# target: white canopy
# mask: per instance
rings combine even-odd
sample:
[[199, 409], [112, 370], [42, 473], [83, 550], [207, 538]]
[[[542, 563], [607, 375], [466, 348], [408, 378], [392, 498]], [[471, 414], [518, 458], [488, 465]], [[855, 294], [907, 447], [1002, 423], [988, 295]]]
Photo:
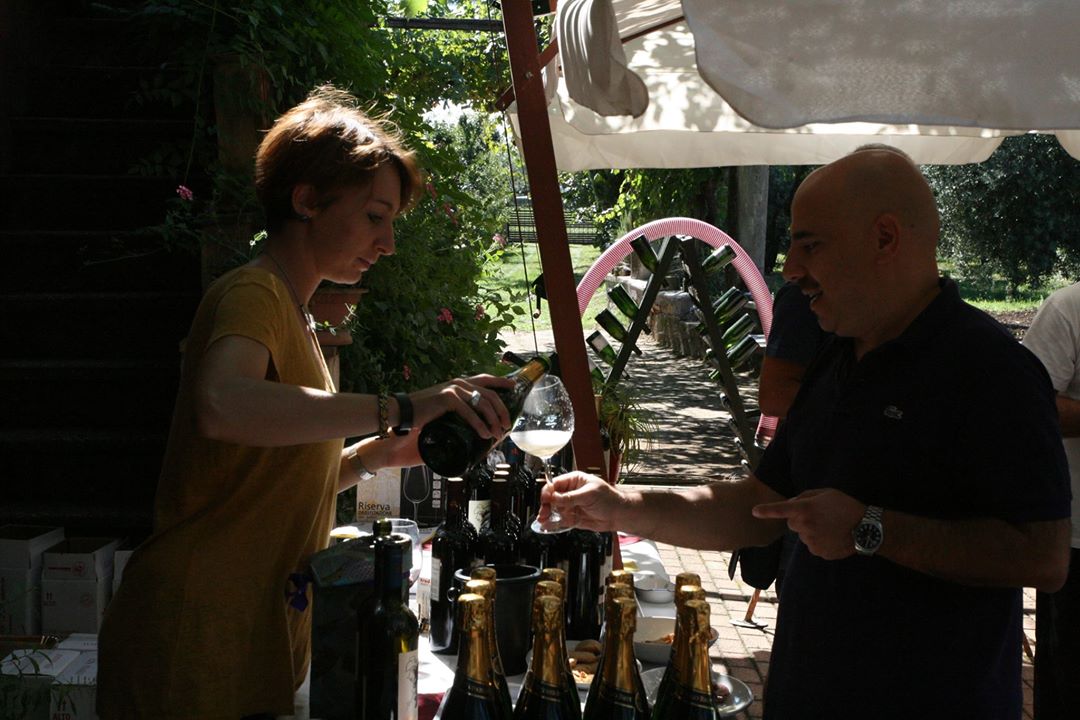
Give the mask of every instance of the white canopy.
[[[649, 167], [665, 168], [762, 164], [823, 164], [869, 142], [886, 142], [907, 151], [918, 163], [962, 163], [986, 160], [1005, 135], [1034, 131], [1052, 132], [1074, 157], [1080, 157], [1080, 44], [1073, 35], [1080, 26], [1080, 2], [1067, 0], [636, 0], [560, 0], [555, 24], [560, 55], [547, 66], [548, 112], [558, 170]], [[518, 129], [516, 106], [510, 106], [511, 120]]]

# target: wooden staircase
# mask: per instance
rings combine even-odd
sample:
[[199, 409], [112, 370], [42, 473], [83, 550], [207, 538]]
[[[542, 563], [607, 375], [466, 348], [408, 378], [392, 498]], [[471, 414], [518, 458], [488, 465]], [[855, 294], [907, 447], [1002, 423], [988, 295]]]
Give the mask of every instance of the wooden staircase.
[[0, 124], [0, 388], [0, 522], [65, 525], [69, 534], [105, 533], [136, 538], [149, 530], [152, 504], [179, 375], [179, 343], [186, 333], [200, 294], [199, 263], [196, 255], [166, 251], [160, 238], [142, 229], [160, 222], [179, 179], [138, 170], [150, 153], [167, 144], [181, 148], [192, 135], [194, 109], [139, 102], [139, 85], [168, 70], [168, 45], [146, 35], [133, 21], [90, 2], [14, 0], [0, 9], [2, 79]]

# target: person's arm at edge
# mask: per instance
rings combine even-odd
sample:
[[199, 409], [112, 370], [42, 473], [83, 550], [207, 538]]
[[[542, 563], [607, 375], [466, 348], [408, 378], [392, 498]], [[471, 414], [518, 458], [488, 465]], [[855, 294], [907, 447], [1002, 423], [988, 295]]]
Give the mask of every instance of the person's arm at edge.
[[753, 476], [732, 481], [722, 481], [696, 487], [675, 489], [634, 487], [625, 485], [611, 486], [599, 479], [578, 472], [555, 478], [553, 485], [544, 488], [543, 502], [553, 501], [555, 508], [573, 524], [592, 530], [621, 530], [657, 541], [691, 548], [729, 550], [747, 546], [766, 545], [784, 532], [784, 523], [758, 520], [751, 515], [751, 508], [760, 503], [779, 501], [784, 498]]
[[763, 359], [759, 383], [759, 408], [763, 414], [783, 419], [785, 418], [799, 390], [806, 368], [803, 364], [789, 360], [766, 355]]
[[1056, 397], [1056, 404], [1062, 436], [1066, 438], [1080, 437], [1080, 400], [1071, 398], [1059, 393]]

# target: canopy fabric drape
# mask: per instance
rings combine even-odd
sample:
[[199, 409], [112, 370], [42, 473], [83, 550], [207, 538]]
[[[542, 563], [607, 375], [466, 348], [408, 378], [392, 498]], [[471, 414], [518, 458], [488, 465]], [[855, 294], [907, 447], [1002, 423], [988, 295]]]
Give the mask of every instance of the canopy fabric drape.
[[[1080, 4], [1070, 0], [983, 0], [934, 4], [896, 0], [614, 0], [567, 0], [558, 6], [555, 29], [560, 52], [546, 75], [560, 79], [549, 91], [549, 122], [559, 171], [599, 168], [658, 167], [664, 168], [759, 164], [822, 164], [869, 142], [887, 142], [904, 150], [920, 163], [962, 163], [986, 160], [1005, 135], [1032, 131], [1055, 132], [1066, 149], [1080, 158], [1080, 44], [1070, 35], [1080, 24]], [[642, 112], [638, 77], [647, 91], [647, 105]], [[510, 106], [511, 119], [517, 128], [516, 107]]]

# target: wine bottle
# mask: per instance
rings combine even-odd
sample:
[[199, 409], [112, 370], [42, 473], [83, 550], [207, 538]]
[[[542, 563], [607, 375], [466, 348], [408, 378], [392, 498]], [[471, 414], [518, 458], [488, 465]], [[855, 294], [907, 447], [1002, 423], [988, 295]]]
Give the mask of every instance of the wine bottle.
[[572, 637], [580, 639], [598, 638], [601, 624], [601, 598], [604, 586], [602, 572], [604, 557], [603, 542], [598, 533], [586, 530], [575, 529], [563, 534], [564, 551], [567, 559], [566, 574], [567, 583], [566, 608], [567, 633]]
[[631, 247], [641, 262], [650, 272], [655, 273], [658, 265], [659, 259], [649, 242], [645, 236], [639, 236], [630, 242]]
[[736, 251], [729, 245], [724, 245], [710, 253], [701, 263], [702, 269], [706, 272], [712, 272], [720, 269], [731, 263], [736, 257]]
[[748, 299], [745, 293], [734, 287], [730, 287], [713, 303], [712, 310], [715, 321], [719, 325], [724, 323], [747, 304]]
[[[639, 308], [634, 300], [622, 285], [615, 285], [607, 291], [608, 298], [628, 319], [631, 323], [636, 319]], [[642, 329], [646, 334], [651, 332], [649, 324], [644, 324]]]
[[543, 477], [533, 477], [532, 483], [532, 499], [528, 506], [528, 511], [525, 516], [519, 548], [520, 559], [523, 564], [541, 569], [551, 564], [549, 558], [550, 550], [557, 541], [557, 535], [536, 532], [532, 529], [530, 520], [534, 517], [540, 506], [540, 498], [542, 490], [546, 482]]
[[469, 566], [475, 554], [476, 534], [465, 515], [466, 489], [465, 482], [460, 478], [447, 478], [446, 517], [433, 536], [431, 554], [430, 640], [433, 651], [454, 654], [457, 650], [453, 619], [453, 602], [449, 599], [455, 571]]
[[609, 365], [614, 366], [617, 360], [617, 354], [599, 330], [596, 330], [587, 337], [587, 343], [590, 347], [602, 361]]
[[671, 717], [688, 718], [692, 720], [714, 720], [720, 717], [713, 694], [711, 668], [708, 645], [711, 631], [709, 604], [703, 600], [689, 599], [684, 604], [684, 618], [687, 624], [686, 634], [687, 644], [685, 664], [681, 670], [673, 697]]
[[488, 615], [487, 641], [492, 678], [496, 689], [499, 704], [503, 711], [505, 717], [509, 718], [512, 711], [512, 702], [498, 647], [495, 624], [496, 573], [493, 568], [483, 566], [472, 569], [472, 579], [466, 582], [464, 589], [466, 593], [479, 595], [487, 600], [490, 611]]
[[757, 341], [753, 336], [748, 335], [741, 340], [733, 347], [728, 351], [727, 356], [732, 368], [738, 368], [747, 362], [759, 348]]
[[467, 477], [469, 492], [469, 499], [467, 507], [467, 519], [474, 529], [478, 539], [490, 521], [491, 495], [491, 482], [493, 474], [486, 464], [481, 463], [471, 470]]
[[358, 637], [356, 703], [356, 717], [362, 719], [416, 720], [417, 715], [418, 649], [418, 621], [406, 603], [407, 587], [404, 578], [407, 571], [405, 544], [390, 538], [383, 538], [375, 543], [375, 593], [377, 599], [372, 616], [358, 620]]
[[[555, 581], [545, 580], [539, 580], [534, 587], [534, 601], [536, 597], [550, 596], [557, 598], [561, 603], [565, 603], [562, 585]], [[576, 681], [574, 677], [570, 666], [564, 627], [563, 632], [559, 633], [558, 639], [560, 656], [564, 659], [563, 670], [567, 677], [567, 682], [569, 687], [576, 687]]]
[[510, 511], [508, 477], [496, 471], [491, 483], [491, 500], [489, 521], [487, 525], [480, 533], [479, 554], [485, 565], [515, 564], [517, 560], [518, 548], [518, 539]]
[[456, 602], [456, 624], [460, 637], [456, 671], [452, 686], [447, 692], [436, 715], [436, 720], [507, 720], [504, 707], [500, 703], [498, 692], [493, 679], [489, 646], [489, 631], [491, 611], [488, 601], [483, 596], [467, 593], [459, 596]]
[[749, 315], [743, 314], [729, 326], [723, 333], [721, 338], [725, 348], [731, 348], [749, 334], [753, 328], [754, 324]]
[[603, 654], [605, 660], [595, 702], [587, 704], [583, 720], [649, 720], [649, 708], [637, 668], [633, 644], [633, 638], [636, 627], [636, 602], [630, 598], [617, 598], [607, 606], [606, 631]]
[[[595, 316], [596, 322], [614, 338], [621, 343], [626, 344], [629, 338], [628, 332], [618, 319], [608, 310], [603, 310]], [[639, 356], [642, 354], [636, 345], [631, 345], [632, 351]]]
[[[608, 583], [605, 577], [604, 610], [605, 621], [601, 631], [600, 641], [602, 645], [606, 644], [609, 631], [608, 621], [615, 610], [614, 601], [621, 598], [636, 602], [633, 587], [622, 582]], [[599, 701], [599, 693], [604, 673], [605, 658], [609, 657], [605, 651], [600, 656], [595, 674], [591, 683], [585, 705], [583, 715], [589, 715], [593, 706]]]
[[686, 626], [680, 619], [680, 610], [689, 599], [705, 600], [705, 592], [700, 586], [700, 579], [696, 574], [688, 573], [681, 573], [677, 576], [675, 593], [676, 619], [671, 654], [655, 696], [654, 704], [657, 708], [662, 704], [670, 703], [670, 697], [677, 685], [680, 668], [685, 664], [685, 656], [687, 645], [687, 639], [685, 635]]
[[634, 586], [633, 572], [623, 569], [618, 569], [616, 570], [612, 570], [605, 579], [605, 585], [620, 584], [624, 584], [629, 585], [633, 590]]
[[511, 509], [522, 526], [522, 530], [536, 512], [532, 507], [534, 482], [535, 477], [523, 460], [511, 471], [510, 480]]
[[533, 640], [532, 658], [513, 714], [514, 720], [575, 720], [580, 717], [580, 706], [575, 686], [568, 686], [557, 637], [563, 628], [562, 617], [563, 613], [562, 604], [557, 598], [549, 596], [534, 597], [532, 618]]
[[[502, 437], [481, 438], [461, 416], [451, 411], [429, 422], [421, 429], [418, 439], [419, 452], [426, 465], [439, 475], [446, 477], [464, 476], [469, 469], [477, 466]], [[554, 355], [550, 359], [538, 356], [510, 375], [516, 380], [513, 388], [496, 390], [509, 413], [511, 424], [520, 415], [526, 395], [537, 380], [549, 371]]]

